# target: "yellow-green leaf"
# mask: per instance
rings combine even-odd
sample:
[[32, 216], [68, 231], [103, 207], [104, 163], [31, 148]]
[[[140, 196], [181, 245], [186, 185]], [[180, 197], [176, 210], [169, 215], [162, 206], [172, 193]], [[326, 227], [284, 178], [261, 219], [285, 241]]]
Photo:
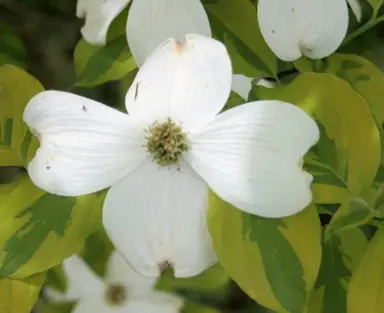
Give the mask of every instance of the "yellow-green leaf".
[[333, 75], [329, 74], [306, 73], [301, 75], [286, 87], [273, 89], [254, 87], [253, 92], [254, 97], [264, 99], [277, 99], [293, 103], [297, 105], [313, 115], [324, 128], [327, 136], [334, 141], [337, 152], [337, 162], [335, 170], [340, 178], [346, 182], [351, 193], [359, 196], [369, 189], [376, 175], [380, 162], [380, 137], [378, 129], [370, 111], [368, 103], [351, 87], [349, 83]]
[[37, 301], [39, 297], [40, 290], [45, 279], [45, 273], [42, 273], [31, 277], [24, 280], [0, 279], [0, 313], [30, 313], [33, 307]]
[[353, 88], [356, 91], [366, 100], [378, 124], [381, 125], [384, 121], [384, 108], [383, 104], [384, 94], [384, 88], [381, 87], [384, 85], [384, 73], [371, 62], [357, 55], [347, 54], [334, 54], [327, 59], [325, 72], [333, 74], [347, 81]]
[[325, 233], [325, 239], [328, 240], [333, 235], [338, 232], [342, 231], [349, 228], [354, 228], [361, 225], [368, 223], [375, 215], [375, 210], [368, 205], [363, 199], [355, 197], [346, 200], [340, 207], [332, 218], [331, 221], [327, 227]]
[[128, 11], [124, 10], [113, 22], [108, 32], [107, 44], [103, 46], [95, 46], [88, 43], [82, 38], [78, 43], [74, 52], [74, 59], [77, 77], [76, 85], [85, 87], [98, 85], [109, 81], [118, 80], [122, 78], [137, 67], [136, 63], [129, 49], [125, 32]]
[[383, 4], [383, 0], [368, 0], [369, 3], [372, 7], [374, 11], [374, 16], [376, 16], [380, 8]]
[[381, 136], [382, 153], [381, 158], [381, 165], [376, 180], [384, 183], [384, 132], [383, 128], [384, 124], [384, 107], [381, 100], [384, 99], [384, 88], [381, 87], [384, 85], [384, 73], [371, 62], [357, 55], [345, 54], [334, 54], [327, 59], [325, 72], [334, 74], [348, 82], [367, 102], [371, 111], [375, 118], [379, 128]]
[[[233, 61], [234, 72], [243, 73], [252, 76], [259, 73], [256, 71], [246, 73], [247, 68], [252, 68], [254, 67], [265, 74], [275, 76], [277, 71], [277, 64], [276, 57], [272, 52], [266, 43], [260, 31], [257, 19], [257, 14], [255, 6], [248, 0], [217, 0], [215, 1], [205, 1], [205, 7], [209, 16], [213, 33], [229, 46], [229, 51]], [[237, 59], [240, 55], [242, 60]]]
[[320, 223], [316, 208], [312, 206], [297, 215], [282, 219], [267, 219], [244, 213], [230, 205], [211, 193], [208, 215], [208, 224], [214, 248], [218, 255], [221, 264], [230, 276], [248, 295], [262, 305], [279, 313], [302, 313], [308, 298], [314, 286], [320, 264], [321, 252], [320, 242], [321, 236]]
[[60, 197], [46, 193], [34, 186], [28, 177], [24, 176], [18, 182], [13, 184], [13, 189], [7, 194], [0, 195], [0, 244], [0, 276], [4, 277], [23, 278], [48, 269], [60, 263], [72, 254], [80, 251], [86, 239], [99, 225], [102, 198], [97, 194], [75, 198], [71, 197]]
[[384, 271], [384, 229], [379, 229], [371, 241], [369, 245], [366, 253], [358, 265], [357, 269], [353, 273], [348, 292], [348, 313], [379, 313], [383, 312], [384, 304], [384, 279], [383, 275]]
[[75, 305], [76, 304], [71, 302], [69, 303], [52, 303], [46, 302], [41, 305], [42, 311], [44, 313], [69, 313], [73, 312], [73, 310]]
[[126, 36], [124, 34], [110, 41], [104, 46], [92, 46], [83, 39], [80, 40], [75, 49], [74, 58], [77, 76], [76, 86], [93, 86], [114, 80], [118, 80], [122, 78], [137, 67], [132, 55], [128, 48]]
[[314, 313], [346, 313], [347, 294], [348, 282], [354, 269], [364, 254], [368, 244], [368, 242], [363, 233], [358, 228], [351, 228], [338, 233], [330, 238], [324, 245], [321, 265], [319, 275], [316, 282], [316, 288], [310, 299], [307, 312]]
[[9, 65], [4, 65], [0, 67], [0, 155], [0, 166], [16, 166], [25, 165], [35, 152], [38, 145], [36, 138], [32, 136], [22, 118], [24, 109], [29, 100], [37, 93], [43, 91], [42, 85], [33, 77], [19, 68]]
[[319, 183], [312, 185], [312, 190], [313, 200], [315, 203], [322, 204], [333, 204], [342, 203], [351, 197], [351, 195], [348, 189], [342, 187], [331, 185]]
[[229, 283], [230, 283], [230, 279], [220, 264], [216, 264], [199, 275], [194, 277], [188, 278], [175, 278], [171, 270], [167, 270], [161, 277], [157, 285], [157, 289], [172, 292], [179, 289], [184, 289], [196, 291], [206, 293], [219, 293], [225, 290]]

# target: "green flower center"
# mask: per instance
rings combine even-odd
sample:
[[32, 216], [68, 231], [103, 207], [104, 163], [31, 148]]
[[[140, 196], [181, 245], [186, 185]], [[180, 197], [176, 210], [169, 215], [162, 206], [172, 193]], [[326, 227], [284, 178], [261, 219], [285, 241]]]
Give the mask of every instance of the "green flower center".
[[187, 138], [187, 133], [183, 132], [181, 125], [178, 125], [169, 118], [163, 123], [155, 122], [147, 129], [148, 136], [146, 137], [147, 141], [146, 148], [153, 156], [153, 160], [159, 165], [164, 166], [175, 165], [179, 165], [179, 163], [183, 154], [190, 149]]
[[111, 285], [107, 288], [106, 293], [106, 298], [108, 303], [112, 305], [121, 305], [126, 299], [126, 291], [124, 286], [120, 285]]

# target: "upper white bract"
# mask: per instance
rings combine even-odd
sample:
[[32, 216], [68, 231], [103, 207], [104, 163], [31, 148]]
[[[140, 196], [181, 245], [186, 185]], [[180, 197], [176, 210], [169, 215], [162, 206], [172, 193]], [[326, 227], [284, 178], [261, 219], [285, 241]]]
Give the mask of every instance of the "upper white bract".
[[[210, 37], [211, 35], [211, 30], [208, 17], [200, 0], [134, 0], [130, 8], [127, 24], [127, 39], [133, 56], [139, 68], [154, 49], [166, 39], [170, 38], [174, 38], [179, 41], [183, 41], [186, 34], [193, 33]], [[105, 1], [93, 0], [78, 0], [77, 11], [77, 16], [85, 19], [85, 24], [82, 29], [82, 33], [84, 37], [89, 43], [97, 45], [102, 45], [106, 44], [107, 31], [112, 21], [128, 4], [131, 0], [109, 0]], [[243, 99], [247, 100], [249, 91], [251, 87], [251, 80], [244, 79], [244, 75], [234, 75], [232, 90], [238, 93]]]
[[267, 43], [275, 54], [281, 59], [285, 61], [293, 61], [298, 59], [303, 55], [313, 59], [321, 59], [333, 53], [339, 46], [342, 42], [347, 32], [348, 24], [348, 8], [346, 0], [258, 0], [258, 20], [262, 34]]
[[[185, 35], [189, 33], [194, 33], [207, 36], [211, 36], [211, 31], [207, 15], [200, 1], [201, 0], [133, 0], [129, 12], [127, 24], [127, 37], [130, 49], [138, 65], [141, 66], [153, 50], [161, 43], [168, 38], [174, 38], [179, 41], [184, 40]], [[82, 33], [84, 37], [89, 43], [97, 45], [103, 45], [106, 43], [108, 28], [114, 19], [132, 0], [78, 0], [77, 7], [77, 16], [81, 18], [85, 18], [85, 24], [82, 29]]]
[[[112, 186], [107, 195], [103, 210], [103, 223], [112, 241], [134, 268], [143, 275], [158, 276], [164, 265], [172, 265], [177, 277], [195, 276], [216, 262], [216, 256], [212, 248], [205, 219], [208, 200], [208, 187], [226, 201], [246, 212], [266, 217], [280, 217], [298, 213], [311, 202], [311, 175], [303, 171], [301, 166], [303, 156], [319, 137], [318, 125], [304, 112], [292, 104], [276, 101], [261, 101], [244, 104], [220, 114], [230, 94], [232, 76], [231, 63], [224, 45], [210, 38], [197, 35], [187, 35], [183, 45], [170, 38], [159, 46], [140, 69], [126, 96], [126, 107], [129, 114], [125, 114], [91, 100], [73, 94], [56, 91], [48, 91], [38, 94], [29, 102], [24, 113], [24, 120], [40, 139], [40, 147], [28, 167], [29, 175], [36, 185], [50, 193], [67, 196], [83, 195]], [[179, 166], [159, 167], [144, 147], [147, 128], [155, 121], [162, 122], [168, 118], [179, 124], [187, 134], [191, 149], [184, 154]]]
[[[123, 258], [115, 251], [109, 258], [105, 280], [100, 279], [88, 266], [81, 258], [76, 255], [70, 257], [63, 262], [63, 269], [67, 279], [67, 287], [65, 292], [61, 293], [52, 289], [48, 288], [45, 291], [46, 296], [53, 302], [60, 302], [77, 301], [72, 313], [151, 313], [155, 312], [162, 313], [179, 313], [184, 302], [179, 298], [170, 294], [153, 290], [155, 279], [148, 278], [144, 277], [133, 271]], [[107, 302], [106, 292], [109, 286], [120, 286], [124, 288], [127, 297], [123, 303], [112, 305]]]

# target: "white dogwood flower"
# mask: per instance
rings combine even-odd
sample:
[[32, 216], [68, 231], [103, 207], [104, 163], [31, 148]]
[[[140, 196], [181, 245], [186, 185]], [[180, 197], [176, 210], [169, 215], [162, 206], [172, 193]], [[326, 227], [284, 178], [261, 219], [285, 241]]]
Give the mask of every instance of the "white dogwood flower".
[[[141, 66], [152, 51], [161, 43], [168, 38], [174, 38], [179, 41], [183, 40], [186, 34], [190, 33], [194, 33], [207, 36], [211, 36], [211, 31], [207, 15], [200, 1], [201, 0], [133, 0], [129, 10], [127, 25], [127, 36], [130, 49], [138, 65]], [[97, 45], [102, 45], [106, 43], [107, 32], [110, 25], [114, 19], [132, 0], [78, 0], [77, 7], [77, 16], [81, 18], [85, 18], [85, 24], [81, 31], [84, 37], [89, 43]]]
[[103, 208], [103, 223], [113, 243], [136, 270], [145, 276], [157, 276], [165, 266], [173, 266], [176, 277], [195, 276], [216, 262], [216, 256], [212, 248], [206, 222], [209, 188], [226, 201], [246, 212], [266, 217], [280, 217], [295, 214], [311, 203], [310, 187], [312, 176], [302, 170], [302, 157], [319, 138], [319, 131], [315, 122], [304, 112], [294, 105], [278, 101], [261, 101], [244, 104], [220, 114], [230, 94], [232, 75], [230, 59], [224, 45], [211, 38], [189, 34], [182, 45], [173, 39], [169, 39], [159, 46], [140, 69], [126, 96], [127, 115], [94, 101], [66, 92], [48, 91], [38, 94], [29, 102], [24, 113], [24, 120], [40, 140], [40, 146], [35, 156], [28, 166], [29, 175], [36, 185], [50, 193], [67, 196], [75, 196], [95, 192], [110, 186]]
[[151, 313], [155, 312], [164, 313], [179, 313], [183, 305], [183, 300], [171, 294], [153, 290], [155, 279], [144, 277], [133, 271], [123, 258], [115, 251], [109, 258], [106, 270], [106, 276], [104, 280], [98, 277], [79, 256], [74, 255], [63, 261], [63, 269], [67, 279], [67, 287], [64, 293], [48, 288], [44, 291], [49, 301], [58, 302], [68, 302], [77, 301], [72, 313]]
[[267, 43], [274, 53], [281, 59], [285, 61], [293, 61], [298, 59], [303, 55], [312, 59], [318, 59], [323, 58], [333, 53], [339, 46], [342, 42], [347, 32], [348, 24], [348, 8], [346, 0], [258, 0], [258, 20], [262, 34]]

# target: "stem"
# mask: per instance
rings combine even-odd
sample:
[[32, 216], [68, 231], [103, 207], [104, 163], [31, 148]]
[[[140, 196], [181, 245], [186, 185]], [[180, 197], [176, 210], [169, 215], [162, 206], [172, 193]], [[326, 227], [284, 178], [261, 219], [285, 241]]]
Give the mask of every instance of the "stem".
[[343, 46], [347, 44], [351, 41], [359, 36], [372, 28], [378, 24], [384, 21], [384, 16], [379, 17], [381, 18], [372, 18], [365, 24], [356, 30], [346, 37], [342, 45]]

